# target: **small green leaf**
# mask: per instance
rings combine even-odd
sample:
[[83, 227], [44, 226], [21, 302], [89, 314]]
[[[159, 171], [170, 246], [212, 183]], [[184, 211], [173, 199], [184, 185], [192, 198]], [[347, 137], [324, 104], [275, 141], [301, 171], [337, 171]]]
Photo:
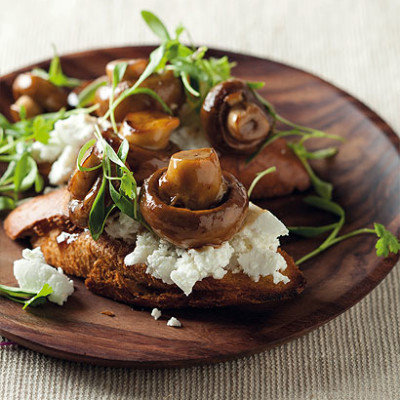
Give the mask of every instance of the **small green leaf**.
[[127, 68], [128, 64], [127, 62], [122, 62], [115, 65], [113, 71], [113, 77], [112, 84], [113, 88], [115, 88], [121, 80], [122, 80]]
[[375, 222], [374, 227], [377, 235], [380, 239], [376, 242], [377, 255], [387, 257], [391, 253], [397, 254], [400, 250], [400, 243], [398, 239], [389, 231], [381, 224]]
[[96, 139], [92, 139], [83, 145], [78, 154], [77, 161], [77, 169], [81, 171], [93, 171], [97, 169], [101, 168], [102, 164], [101, 163], [96, 166], [92, 167], [84, 167], [81, 165], [83, 157], [84, 157], [88, 149], [92, 147], [96, 142]]
[[0, 211], [7, 210], [12, 210], [14, 207], [15, 209], [15, 202], [12, 198], [5, 196], [0, 196]]
[[263, 88], [265, 86], [265, 82], [252, 82], [248, 81], [246, 82], [249, 88], [255, 90], [257, 90]]
[[48, 283], [45, 283], [38, 293], [33, 297], [31, 299], [26, 301], [24, 307], [23, 305], [23, 309], [25, 309], [30, 306], [31, 307], [35, 307], [44, 303], [49, 295], [53, 293], [53, 289], [51, 287]]
[[13, 180], [14, 186], [14, 190], [17, 194], [19, 192], [22, 182], [27, 170], [28, 160], [28, 152], [23, 152], [16, 164]]
[[40, 116], [35, 117], [33, 121], [33, 136], [35, 140], [40, 142], [44, 144], [47, 144], [50, 137], [50, 133], [53, 129], [54, 125], [54, 120], [49, 119], [45, 119], [43, 116], [39, 115]]
[[35, 68], [30, 72], [34, 75], [46, 80], [49, 80], [49, 73], [44, 70], [40, 68]]
[[312, 152], [304, 152], [304, 156], [308, 159], [323, 159], [331, 157], [337, 154], [338, 152], [338, 148], [336, 147], [330, 147], [323, 149]]
[[56, 50], [54, 46], [54, 55], [51, 61], [48, 74], [48, 80], [53, 84], [57, 86], [66, 87], [74, 87], [78, 86], [82, 83], [79, 79], [71, 78], [67, 77], [62, 71], [61, 62]]
[[94, 240], [98, 239], [103, 231], [105, 221], [107, 213], [105, 202], [105, 198], [106, 178], [107, 177], [103, 176], [102, 183], [96, 196], [89, 214], [89, 229]]
[[93, 102], [97, 89], [107, 84], [107, 80], [105, 79], [97, 79], [91, 83], [82, 90], [78, 95], [78, 107], [83, 107], [92, 102]]
[[[157, 36], [163, 41], [167, 41], [171, 39], [169, 34], [165, 26], [159, 18], [151, 12], [149, 11], [143, 10], [141, 13], [142, 17], [148, 26], [153, 32], [156, 36]], [[179, 36], [178, 33], [177, 36]]]
[[38, 193], [42, 191], [44, 186], [44, 180], [42, 176], [40, 174], [38, 170], [36, 175], [35, 182], [35, 192]]
[[316, 227], [308, 226], [288, 227], [288, 228], [291, 234], [292, 233], [302, 236], [307, 237], [315, 237], [332, 230], [333, 229], [337, 226], [337, 223]]
[[329, 212], [338, 216], [341, 217], [345, 215], [345, 213], [343, 209], [339, 204], [327, 199], [316, 196], [307, 196], [304, 200], [305, 203], [325, 211]]

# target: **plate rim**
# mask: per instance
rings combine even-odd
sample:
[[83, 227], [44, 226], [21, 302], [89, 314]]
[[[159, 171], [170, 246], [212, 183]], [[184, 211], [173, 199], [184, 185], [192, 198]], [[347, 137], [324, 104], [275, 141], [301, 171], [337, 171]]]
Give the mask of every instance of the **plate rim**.
[[[283, 340], [278, 339], [268, 343], [268, 347], [260, 345], [246, 351], [211, 356], [204, 358], [185, 359], [174, 361], [150, 361], [122, 360], [89, 356], [85, 354], [79, 354], [32, 341], [8, 331], [0, 326], [0, 333], [18, 344], [30, 349], [59, 359], [77, 362], [83, 362], [95, 365], [117, 367], [142, 368], [166, 368], [187, 367], [197, 365], [212, 364], [250, 356], [284, 344], [307, 334], [331, 321], [355, 305], [368, 295], [379, 285], [380, 285], [399, 260], [400, 256], [392, 254], [388, 257], [380, 260], [376, 267], [382, 272], [380, 278], [377, 282], [370, 282], [366, 291], [364, 286], [363, 295], [344, 307], [303, 330], [292, 333]], [[208, 48], [209, 53], [225, 55], [235, 58], [241, 57], [271, 63], [277, 66], [291, 69], [318, 80], [346, 97], [353, 99], [352, 103], [364, 114], [368, 113], [373, 116], [373, 125], [380, 125], [379, 130], [387, 137], [400, 157], [400, 137], [386, 121], [377, 113], [355, 96], [343, 89], [316, 74], [295, 66], [269, 58], [257, 56], [251, 54], [230, 51], [219, 48]], [[61, 61], [79, 57], [94, 56], [99, 53], [126, 51], [138, 49], [143, 51], [150, 52], [158, 46], [152, 45], [137, 45], [135, 46], [124, 46], [97, 48], [69, 53], [60, 56]], [[17, 74], [29, 71], [34, 67], [45, 66], [50, 63], [50, 59], [45, 59], [17, 69], [0, 76], [0, 85]]]

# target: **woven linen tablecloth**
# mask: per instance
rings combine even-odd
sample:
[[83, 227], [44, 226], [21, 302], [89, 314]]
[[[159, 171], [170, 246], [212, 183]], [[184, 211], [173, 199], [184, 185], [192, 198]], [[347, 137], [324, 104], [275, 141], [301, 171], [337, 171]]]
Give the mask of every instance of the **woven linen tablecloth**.
[[[76, 0], [0, 0], [0, 73], [4, 74], [14, 69], [52, 56], [51, 42], [55, 44], [61, 54], [94, 48], [151, 43], [157, 41], [140, 19], [139, 11], [143, 8], [153, 10], [172, 28], [182, 21], [189, 28], [196, 43], [270, 58], [303, 68], [328, 80], [356, 96], [380, 114], [396, 131], [400, 133], [400, 0], [286, 0], [270, 1], [234, 0], [170, 1]], [[400, 399], [400, 269], [398, 264], [381, 285], [358, 304], [328, 324], [297, 340], [254, 356], [220, 364], [168, 370], [135, 370], [97, 367], [58, 360], [18, 347], [0, 349], [0, 399], [8, 400], [55, 399], [341, 399]]]

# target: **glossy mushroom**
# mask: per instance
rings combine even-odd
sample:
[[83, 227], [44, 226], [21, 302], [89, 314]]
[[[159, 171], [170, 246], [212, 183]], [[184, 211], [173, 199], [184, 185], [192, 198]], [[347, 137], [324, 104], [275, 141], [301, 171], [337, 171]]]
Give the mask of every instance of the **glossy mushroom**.
[[17, 99], [14, 104], [10, 105], [10, 111], [13, 121], [19, 121], [20, 119], [21, 111], [23, 106], [25, 113], [25, 117], [28, 119], [36, 116], [43, 113], [43, 108], [28, 95], [23, 95]]
[[232, 153], [249, 154], [254, 152], [267, 137], [273, 129], [274, 121], [272, 117], [252, 92], [245, 81], [238, 79], [230, 79], [217, 85], [209, 91], [203, 103], [201, 111], [201, 121], [206, 134], [212, 145], [223, 153]]
[[143, 217], [157, 235], [181, 248], [196, 248], [206, 245], [217, 246], [230, 239], [242, 226], [248, 207], [248, 200], [246, 191], [240, 182], [229, 173], [221, 171], [215, 151], [211, 149], [199, 149], [180, 152], [172, 157], [169, 167], [158, 170], [145, 181], [140, 193], [140, 210]]
[[122, 123], [119, 131], [121, 136], [127, 139], [130, 144], [142, 147], [151, 150], [163, 150], [167, 145], [172, 131], [178, 127], [180, 123], [179, 119], [158, 111], [151, 110], [141, 111], [142, 112], [129, 113], [125, 118]]
[[14, 99], [17, 100], [24, 95], [28, 96], [43, 109], [50, 112], [58, 111], [60, 109], [67, 106], [67, 93], [61, 88], [54, 85], [50, 82], [32, 73], [23, 73], [18, 75], [14, 82], [12, 87]]
[[220, 202], [227, 189], [226, 183], [223, 177], [218, 157], [214, 149], [208, 148], [178, 152], [171, 157], [167, 171], [160, 179], [159, 184], [159, 196], [167, 203], [175, 206], [179, 206], [193, 210], [198, 210], [211, 208]]
[[[72, 223], [77, 226], [85, 229], [88, 225], [89, 213], [100, 187], [102, 179], [101, 169], [98, 169], [90, 171], [83, 171], [76, 169], [69, 180], [68, 187], [68, 191], [70, 192], [69, 211], [69, 217]], [[87, 152], [81, 164], [85, 168], [91, 168], [95, 167], [101, 163], [101, 157], [98, 153], [96, 147], [91, 147]]]
[[131, 81], [137, 80], [144, 71], [148, 63], [148, 59], [117, 59], [110, 62], [106, 65], [106, 73], [108, 78], [112, 83], [113, 77], [113, 72], [117, 64], [124, 63], [128, 63], [124, 74], [121, 80], [126, 81], [126, 80]]
[[[153, 74], [145, 80], [139, 87], [148, 88], [156, 92], [169, 107], [174, 112], [178, 110], [185, 100], [184, 92], [181, 81], [175, 77], [172, 71], [166, 71], [160, 74]], [[137, 94], [126, 98], [116, 108], [114, 112], [115, 118], [117, 122], [121, 122], [128, 113], [146, 110], [154, 110], [163, 111], [161, 104], [157, 100], [146, 94]], [[111, 84], [100, 87], [96, 92], [94, 103], [100, 105], [96, 112], [97, 116], [102, 116], [108, 111], [109, 105], [109, 100], [111, 93]], [[133, 86], [136, 80], [131, 81], [123, 81], [118, 84], [115, 90], [114, 94], [115, 100], [127, 89]]]

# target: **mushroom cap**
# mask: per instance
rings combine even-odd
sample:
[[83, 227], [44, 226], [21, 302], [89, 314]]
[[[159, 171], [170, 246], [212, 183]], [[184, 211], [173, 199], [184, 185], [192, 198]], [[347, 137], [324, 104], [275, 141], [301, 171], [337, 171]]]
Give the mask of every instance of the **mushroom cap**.
[[274, 125], [274, 120], [262, 104], [255, 96], [245, 81], [234, 78], [223, 82], [213, 87], [207, 95], [203, 103], [201, 111], [201, 121], [206, 134], [212, 145], [222, 153], [228, 153], [250, 154], [256, 151], [272, 130]]
[[241, 227], [245, 218], [248, 206], [247, 192], [241, 183], [230, 173], [222, 172], [229, 187], [225, 197], [216, 207], [205, 210], [193, 210], [171, 206], [165, 203], [160, 197], [158, 191], [160, 178], [165, 174], [167, 167], [157, 171], [147, 179], [141, 189], [139, 201], [141, 214], [157, 235], [181, 248], [198, 248], [206, 245], [217, 246], [230, 239]]

